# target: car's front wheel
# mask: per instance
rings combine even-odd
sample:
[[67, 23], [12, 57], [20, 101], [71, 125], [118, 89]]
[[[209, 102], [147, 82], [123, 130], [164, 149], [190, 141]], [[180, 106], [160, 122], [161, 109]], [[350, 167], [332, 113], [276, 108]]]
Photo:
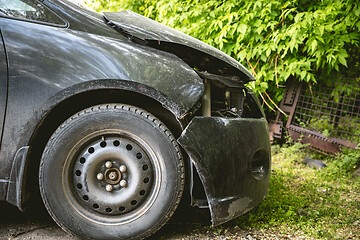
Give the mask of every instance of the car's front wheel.
[[168, 128], [151, 114], [141, 109], [129, 105], [117, 104], [106, 104], [92, 107], [84, 110], [76, 114], [63, 123], [54, 133], [47, 144], [43, 153], [40, 166], [39, 181], [41, 194], [45, 205], [51, 216], [64, 230], [81, 237], [91, 239], [140, 239], [150, 235], [164, 225], [173, 213], [181, 198], [184, 182], [184, 169], [180, 149]]

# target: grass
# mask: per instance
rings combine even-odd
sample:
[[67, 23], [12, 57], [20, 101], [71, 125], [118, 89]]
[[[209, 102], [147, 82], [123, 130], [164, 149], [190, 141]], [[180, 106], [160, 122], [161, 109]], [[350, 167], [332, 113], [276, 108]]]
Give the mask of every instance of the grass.
[[[341, 154], [334, 157], [326, 157], [307, 150], [305, 145], [300, 144], [277, 146], [272, 146], [272, 173], [271, 182], [268, 195], [261, 205], [247, 214], [230, 223], [230, 225], [236, 225], [243, 229], [263, 229], [270, 232], [282, 234], [292, 234], [292, 236], [320, 239], [360, 239], [360, 177], [354, 177], [352, 174], [356, 167], [360, 166], [360, 151], [347, 149]], [[320, 170], [313, 169], [303, 164], [304, 157], [319, 159], [326, 163], [327, 167]]]

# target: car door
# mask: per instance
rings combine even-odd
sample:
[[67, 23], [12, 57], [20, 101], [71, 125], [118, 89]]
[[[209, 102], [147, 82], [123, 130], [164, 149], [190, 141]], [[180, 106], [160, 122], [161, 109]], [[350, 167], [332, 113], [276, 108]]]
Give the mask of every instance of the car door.
[[7, 70], [7, 61], [5, 53], [5, 49], [2, 34], [0, 29], [0, 39], [1, 37], [0, 44], [0, 150], [1, 148], [1, 144], [3, 129], [4, 124], [5, 112], [7, 101], [7, 85], [8, 81]]

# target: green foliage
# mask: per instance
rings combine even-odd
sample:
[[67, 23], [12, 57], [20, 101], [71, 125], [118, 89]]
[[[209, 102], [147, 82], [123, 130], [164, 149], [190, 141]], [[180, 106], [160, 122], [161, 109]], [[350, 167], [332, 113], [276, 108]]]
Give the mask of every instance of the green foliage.
[[334, 179], [344, 177], [349, 177], [354, 170], [358, 167], [360, 166], [360, 144], [357, 149], [343, 148], [342, 153], [337, 154], [334, 160], [329, 162], [328, 167], [329, 167], [327, 171], [322, 172], [322, 177], [326, 177], [332, 179]]
[[[309, 82], [316, 82], [318, 77], [323, 73], [327, 75], [334, 76], [333, 72], [339, 71], [342, 66], [348, 66], [350, 49], [358, 47], [360, 36], [360, 3], [356, 0], [324, 0], [320, 1], [302, 0], [256, 0], [251, 1], [235, 0], [224, 1], [220, 0], [92, 0], [91, 6], [100, 11], [118, 11], [129, 9], [193, 36], [223, 51], [248, 67], [257, 78], [256, 82], [251, 83], [250, 87], [261, 92], [268, 90], [277, 95], [273, 99], [278, 102], [281, 98], [281, 92], [278, 88], [290, 77]], [[359, 54], [353, 54], [357, 59]]]

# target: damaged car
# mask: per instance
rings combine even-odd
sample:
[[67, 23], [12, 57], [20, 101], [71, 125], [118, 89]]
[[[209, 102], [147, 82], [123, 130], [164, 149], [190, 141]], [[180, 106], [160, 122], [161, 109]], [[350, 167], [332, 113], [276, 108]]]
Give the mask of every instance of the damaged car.
[[65, 0], [0, 0], [0, 134], [0, 199], [16, 206], [22, 211], [31, 207], [30, 200], [39, 194], [52, 219], [67, 232], [86, 239], [140, 239], [148, 237], [162, 227], [174, 213], [182, 198], [188, 197], [190, 207], [209, 209], [212, 225], [218, 225], [240, 216], [258, 205], [267, 194], [270, 177], [270, 148], [267, 123], [257, 96], [245, 85], [255, 79], [243, 65], [222, 52], [194, 38], [130, 11], [97, 14]]

